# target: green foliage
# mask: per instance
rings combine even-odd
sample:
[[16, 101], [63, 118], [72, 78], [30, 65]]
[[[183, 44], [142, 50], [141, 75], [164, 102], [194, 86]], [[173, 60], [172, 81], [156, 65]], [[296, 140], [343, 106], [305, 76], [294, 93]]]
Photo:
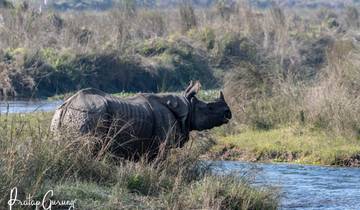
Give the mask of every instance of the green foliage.
[[[87, 87], [92, 87], [101, 89], [108, 92], [129, 91], [133, 92], [144, 91], [148, 92], [167, 91], [176, 91], [183, 90], [187, 85], [190, 80], [201, 80], [204, 88], [212, 88], [217, 87], [211, 68], [208, 63], [194, 47], [179, 37], [174, 40], [161, 38], [154, 39], [134, 45], [133, 50], [135, 49], [136, 54], [143, 56], [151, 62], [157, 64], [154, 66], [148, 66], [138, 62], [135, 57], [124, 55], [120, 57], [117, 53], [113, 51], [108, 53], [96, 54], [81, 54], [75, 55], [67, 50], [58, 50], [54, 48], [44, 48], [34, 52], [29, 53], [27, 49], [23, 48], [9, 49], [5, 51], [5, 57], [11, 62], [16, 62], [19, 67], [27, 69], [24, 73], [35, 81], [36, 86], [29, 87], [29, 91], [34, 91], [32, 95], [47, 97], [56, 94], [61, 94]], [[143, 81], [141, 84], [137, 81]]]
[[65, 52], [61, 52], [61, 54], [53, 49], [51, 48], [45, 48], [41, 50], [40, 53], [45, 62], [46, 62], [52, 66], [56, 70], [60, 70], [65, 67], [64, 66], [68, 67], [67, 65], [71, 60], [74, 57], [70, 54]]
[[[237, 177], [210, 177], [206, 177], [200, 181], [193, 184], [191, 188], [184, 194], [186, 198], [182, 198], [187, 202], [191, 202], [195, 203], [199, 201], [204, 201], [207, 208], [211, 208], [211, 205], [221, 209], [277, 209], [277, 205], [275, 204], [272, 196], [264, 192], [266, 191], [255, 191], [249, 187], [246, 182], [239, 182]], [[194, 208], [202, 208], [205, 206], [198, 205]], [[211, 198], [208, 201], [207, 198]]]
[[150, 185], [150, 180], [147, 180], [145, 176], [146, 176], [146, 174], [144, 175], [138, 174], [134, 174], [128, 178], [127, 185], [127, 189], [132, 192], [137, 192], [145, 195], [148, 193]]
[[192, 38], [196, 40], [199, 40], [204, 43], [207, 49], [207, 50], [211, 50], [215, 47], [216, 37], [214, 29], [207, 27], [199, 29], [193, 29], [189, 30], [187, 34]]
[[220, 90], [216, 89], [211, 89], [207, 90], [201, 90], [197, 95], [198, 98], [205, 101], [213, 101], [219, 98], [220, 96]]
[[254, 42], [250, 39], [246, 37], [241, 38], [239, 34], [233, 33], [224, 33], [219, 39], [216, 43], [214, 51], [215, 57], [218, 61], [218, 64], [223, 68], [227, 68], [231, 67], [235, 64], [238, 64], [240, 61], [257, 62], [259, 58], [258, 54], [259, 54], [258, 50]]
[[194, 47], [180, 37], [174, 37], [176, 38], [167, 40], [159, 38], [139, 44], [136, 51], [148, 59], [150, 59], [156, 63], [157, 70], [157, 76], [156, 78], [158, 86], [158, 90], [163, 91], [176, 91], [183, 90], [187, 85], [190, 80], [200, 80], [204, 88], [212, 88], [216, 87], [215, 79], [208, 63]]
[[235, 160], [238, 159], [254, 161], [267, 161], [290, 162], [309, 164], [334, 165], [347, 166], [358, 166], [357, 160], [359, 160], [360, 146], [359, 142], [353, 139], [349, 139], [339, 136], [330, 136], [321, 130], [316, 128], [297, 126], [283, 127], [267, 131], [263, 131], [247, 129], [243, 130], [240, 134], [230, 135], [218, 139], [218, 145], [212, 148], [212, 153], [216, 153], [220, 154], [224, 151], [228, 150], [228, 156], [223, 158]]
[[138, 47], [137, 46], [138, 51], [141, 55], [148, 56], [154, 56], [159, 55], [165, 52], [165, 50], [169, 49], [170, 47], [170, 43], [167, 42], [167, 40], [161, 39], [157, 39], [153, 40], [145, 41], [144, 43], [140, 43]]
[[16, 48], [12, 49], [10, 48], [6, 48], [4, 54], [4, 58], [9, 61], [14, 60], [14, 61], [18, 61], [22, 59], [22, 62], [25, 59], [28, 52], [28, 50], [24, 48]]

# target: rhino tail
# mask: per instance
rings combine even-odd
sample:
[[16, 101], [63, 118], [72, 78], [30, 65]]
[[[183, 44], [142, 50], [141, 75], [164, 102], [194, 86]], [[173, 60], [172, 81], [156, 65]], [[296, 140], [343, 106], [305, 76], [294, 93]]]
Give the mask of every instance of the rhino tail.
[[54, 133], [56, 133], [60, 131], [62, 122], [63, 121], [63, 117], [66, 112], [70, 102], [72, 101], [75, 95], [74, 95], [69, 98], [60, 106], [56, 109], [52, 119], [51, 122], [50, 127], [50, 131]]

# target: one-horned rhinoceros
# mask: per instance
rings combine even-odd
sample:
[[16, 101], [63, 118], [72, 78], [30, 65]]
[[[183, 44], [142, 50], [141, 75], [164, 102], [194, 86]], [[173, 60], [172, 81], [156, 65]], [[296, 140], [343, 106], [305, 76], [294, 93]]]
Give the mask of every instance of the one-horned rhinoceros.
[[115, 155], [120, 157], [133, 158], [138, 157], [146, 153], [151, 157], [155, 157], [159, 151], [159, 147], [164, 141], [168, 141], [171, 135], [170, 146], [182, 147], [189, 138], [189, 132], [193, 130], [204, 130], [219, 126], [228, 122], [232, 115], [230, 110], [224, 99], [222, 92], [220, 92], [220, 96], [216, 101], [207, 103], [195, 98], [201, 86], [197, 80], [196, 82], [192, 82], [181, 95], [169, 94], [148, 94], [144, 93], [128, 98], [118, 98], [105, 93], [99, 90], [90, 88], [81, 90], [67, 100], [56, 110], [51, 123], [51, 130], [56, 134], [68, 133], [69, 130], [80, 136], [89, 135], [95, 135], [104, 138], [111, 133], [112, 139], [110, 150]]

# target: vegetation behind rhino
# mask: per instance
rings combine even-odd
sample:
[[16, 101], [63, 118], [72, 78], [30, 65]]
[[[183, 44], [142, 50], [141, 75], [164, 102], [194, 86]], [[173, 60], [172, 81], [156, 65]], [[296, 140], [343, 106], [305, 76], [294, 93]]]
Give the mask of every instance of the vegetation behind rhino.
[[155, 157], [158, 153], [160, 144], [167, 140], [170, 146], [182, 147], [189, 138], [189, 132], [193, 130], [200, 130], [209, 129], [227, 123], [232, 116], [231, 112], [224, 99], [222, 92], [220, 92], [220, 98], [213, 102], [207, 103], [197, 99], [195, 95], [199, 91], [201, 86], [198, 81], [194, 83], [192, 81], [182, 95], [168, 94], [141, 94], [125, 99], [114, 97], [99, 90], [90, 88], [81, 90], [67, 100], [56, 110], [51, 123], [51, 130], [55, 133], [59, 134], [71, 132], [80, 136], [88, 134], [99, 136], [102, 138], [111, 134], [112, 142], [109, 148], [111, 152], [117, 156], [129, 158], [136, 158], [146, 153], [151, 158]]

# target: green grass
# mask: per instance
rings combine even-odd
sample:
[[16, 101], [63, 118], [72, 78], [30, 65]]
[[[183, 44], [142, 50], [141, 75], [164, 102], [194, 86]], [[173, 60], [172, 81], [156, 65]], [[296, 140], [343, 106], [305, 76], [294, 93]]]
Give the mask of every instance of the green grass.
[[[219, 91], [221, 90], [215, 89], [210, 89], [206, 90], [202, 90], [198, 93], [197, 97], [202, 100], [209, 101], [215, 100], [215, 99], [219, 97]], [[47, 98], [48, 101], [63, 100], [66, 98], [70, 97], [72, 95], [76, 93], [74, 92], [70, 92], [65, 94], [60, 94], [50, 97]], [[122, 98], [129, 97], [136, 95], [138, 93], [130, 92], [120, 92], [116, 93], [112, 93], [111, 95]], [[181, 91], [177, 92], [174, 92], [174, 94], [181, 94]]]
[[356, 139], [349, 139], [340, 136], [336, 137], [330, 135], [320, 130], [315, 130], [308, 128], [301, 128], [284, 127], [265, 131], [247, 129], [239, 134], [224, 136], [218, 138], [218, 144], [212, 148], [211, 153], [219, 155], [225, 159], [238, 159], [250, 161], [262, 161], [289, 162], [309, 164], [334, 165], [347, 166], [358, 166], [358, 161], [360, 153], [360, 141]]
[[208, 165], [198, 159], [209, 148], [210, 142], [204, 138], [191, 148], [177, 149], [172, 150], [166, 159], [160, 158], [150, 163], [145, 160], [134, 162], [114, 159], [110, 155], [94, 156], [92, 152], [92, 142], [96, 140], [91, 138], [76, 138], [70, 134], [60, 138], [53, 138], [49, 131], [49, 125], [52, 113], [36, 113], [32, 114], [12, 114], [0, 116], [0, 196], [0, 208], [8, 208], [7, 203], [11, 188], [18, 187], [18, 199], [25, 199], [24, 195], [31, 194], [35, 200], [41, 200], [48, 190], [54, 190], [54, 195], [51, 200], [76, 200], [75, 205], [76, 209], [276, 209], [278, 204], [276, 192], [266, 189], [250, 187], [244, 178], [228, 176], [216, 176], [211, 174]]

